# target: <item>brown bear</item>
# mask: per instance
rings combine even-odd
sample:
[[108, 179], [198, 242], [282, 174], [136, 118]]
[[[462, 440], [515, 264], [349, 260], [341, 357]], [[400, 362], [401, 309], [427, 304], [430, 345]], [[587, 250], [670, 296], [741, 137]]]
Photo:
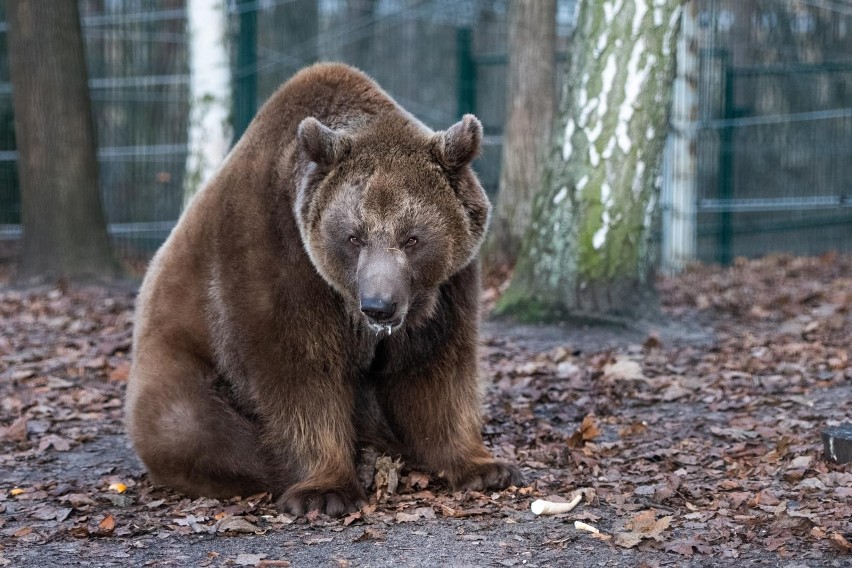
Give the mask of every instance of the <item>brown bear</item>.
[[315, 509], [335, 515], [360, 507], [366, 493], [356, 474], [357, 453], [366, 445], [445, 478], [454, 488], [497, 489], [523, 482], [517, 467], [494, 460], [482, 443], [478, 367], [479, 272], [475, 258], [486, 230], [490, 205], [469, 163], [479, 152], [483, 127], [471, 114], [444, 132], [433, 132], [394, 102], [375, 82], [357, 70], [341, 64], [317, 64], [293, 76], [265, 104], [210, 183], [197, 194], [150, 266], [139, 293], [126, 410], [130, 438], [154, 482], [194, 495], [225, 497], [271, 491], [282, 509], [298, 514]]

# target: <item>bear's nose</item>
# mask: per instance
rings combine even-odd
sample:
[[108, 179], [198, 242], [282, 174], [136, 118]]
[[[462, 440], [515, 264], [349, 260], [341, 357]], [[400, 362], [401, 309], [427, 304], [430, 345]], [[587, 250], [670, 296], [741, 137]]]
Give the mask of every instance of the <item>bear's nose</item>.
[[360, 303], [362, 312], [374, 320], [381, 322], [391, 319], [395, 313], [397, 304], [389, 301], [378, 298], [362, 298]]

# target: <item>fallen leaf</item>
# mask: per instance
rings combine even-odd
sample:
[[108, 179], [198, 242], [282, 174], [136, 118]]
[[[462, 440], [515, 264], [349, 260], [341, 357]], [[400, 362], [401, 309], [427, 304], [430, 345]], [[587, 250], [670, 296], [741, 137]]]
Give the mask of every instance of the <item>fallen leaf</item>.
[[70, 508], [58, 508], [47, 504], [43, 504], [35, 509], [30, 515], [33, 518], [44, 521], [49, 521], [54, 520], [58, 522], [64, 521], [73, 510]]
[[27, 419], [25, 416], [21, 416], [16, 419], [8, 426], [4, 427], [0, 427], [0, 441], [6, 441], [17, 442], [26, 441], [27, 437]]
[[838, 533], [833, 533], [828, 536], [829, 542], [836, 548], [842, 552], [847, 553], [852, 553], [852, 546], [846, 538], [842, 535]]
[[387, 456], [380, 456], [376, 461], [374, 483], [375, 483], [376, 491], [379, 496], [391, 495], [396, 493], [400, 477], [399, 473], [403, 466], [403, 462], [399, 459], [395, 461], [391, 458]]
[[712, 554], [713, 550], [712, 546], [695, 538], [689, 538], [687, 539], [680, 539], [670, 542], [664, 544], [663, 549], [667, 552], [674, 552], [686, 557], [691, 557], [696, 552], [707, 555]]
[[669, 516], [665, 516], [658, 519], [655, 518], [656, 514], [653, 510], [647, 510], [634, 515], [625, 525], [627, 531], [615, 534], [615, 544], [626, 548], [631, 548], [635, 546], [643, 539], [653, 539], [658, 541], [662, 541], [661, 533], [669, 527], [673, 517]]
[[626, 548], [630, 548], [634, 547], [640, 543], [643, 537], [639, 533], [633, 532], [615, 533], [614, 539], [614, 543], [619, 546]]
[[122, 362], [111, 371], [108, 377], [110, 381], [119, 382], [126, 382], [129, 376], [130, 368], [131, 366], [129, 362]]
[[256, 566], [268, 555], [260, 553], [259, 554], [241, 553], [237, 555], [235, 562], [237, 566]]
[[807, 469], [811, 464], [813, 460], [813, 456], [800, 456], [793, 459], [788, 466], [788, 469]]
[[591, 415], [588, 415], [584, 417], [580, 426], [567, 441], [568, 448], [579, 448], [584, 446], [586, 442], [590, 441], [598, 437], [601, 432], [597, 425], [595, 417]]
[[243, 533], [247, 534], [261, 532], [260, 528], [241, 517], [227, 517], [219, 521], [215, 526], [215, 531], [222, 533], [226, 532]]
[[344, 518], [343, 522], [343, 526], [348, 526], [357, 520], [361, 519], [362, 514], [359, 510], [355, 512], [351, 513]]
[[641, 366], [638, 362], [624, 357], [619, 357], [612, 363], [608, 364], [603, 367], [603, 378], [610, 381], [625, 380], [629, 381], [640, 380], [646, 380], [647, 378], [644, 374]]
[[415, 522], [421, 519], [419, 514], [411, 514], [403, 512], [400, 512], [395, 515], [395, 518], [398, 523]]
[[56, 450], [61, 452], [69, 450], [71, 446], [70, 441], [57, 435], [47, 435], [40, 440], [38, 448], [38, 452], [43, 452], [52, 447]]
[[368, 527], [364, 531], [363, 533], [353, 540], [353, 542], [361, 542], [373, 540], [376, 541], [383, 541], [386, 539], [386, 535], [382, 532], [372, 528]]
[[85, 494], [77, 493], [74, 493], [63, 496], [60, 501], [69, 503], [73, 508], [78, 509], [94, 505], [97, 503]]
[[101, 536], [108, 536], [112, 534], [115, 529], [116, 523], [115, 519], [112, 514], [108, 514], [98, 523], [98, 530], [97, 534]]
[[24, 527], [13, 533], [14, 537], [18, 538], [29, 535], [33, 531], [32, 527]]

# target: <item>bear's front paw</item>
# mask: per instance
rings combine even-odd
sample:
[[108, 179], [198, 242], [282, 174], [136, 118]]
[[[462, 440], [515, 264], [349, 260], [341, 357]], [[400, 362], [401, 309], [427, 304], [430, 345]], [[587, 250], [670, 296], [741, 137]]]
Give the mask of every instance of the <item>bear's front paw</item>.
[[301, 488], [297, 486], [284, 493], [276, 502], [277, 508], [282, 511], [298, 516], [317, 510], [321, 513], [331, 516], [338, 516], [356, 511], [367, 504], [362, 492], [355, 489], [337, 488], [333, 489]]
[[475, 490], [480, 491], [488, 489], [499, 490], [505, 489], [511, 485], [520, 486], [524, 484], [524, 480], [520, 471], [516, 466], [497, 461], [493, 461], [470, 466], [461, 477], [452, 483], [453, 487], [460, 490]]

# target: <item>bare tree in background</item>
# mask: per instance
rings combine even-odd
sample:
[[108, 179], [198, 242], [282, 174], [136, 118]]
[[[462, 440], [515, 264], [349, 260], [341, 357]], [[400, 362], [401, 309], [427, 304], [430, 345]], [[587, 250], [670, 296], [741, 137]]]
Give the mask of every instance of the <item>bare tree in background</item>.
[[501, 173], [498, 198], [483, 256], [486, 273], [494, 273], [514, 266], [531, 217], [534, 196], [541, 188], [541, 175], [550, 145], [555, 106], [556, 0], [510, 0], [508, 19], [509, 27], [508, 42], [509, 58], [507, 74], [508, 87], [506, 125], [503, 140]]
[[566, 94], [556, 125], [558, 134], [545, 171], [543, 188], [536, 197], [533, 218], [511, 284], [498, 305], [498, 313], [508, 313], [525, 320], [558, 319], [585, 319], [624, 322], [657, 310], [653, 279], [656, 256], [651, 241], [658, 196], [658, 182], [668, 124], [668, 110], [671, 98], [677, 33], [683, 0], [665, 0], [626, 2], [619, 0], [584, 0], [581, 4], [577, 28], [572, 45], [571, 61], [565, 76]]
[[18, 272], [18, 280], [112, 278], [119, 274], [118, 266], [111, 253], [100, 196], [95, 136], [89, 97], [87, 74], [77, 3], [72, 1], [55, 2], [46, 0], [9, 0], [7, 5], [9, 26], [8, 39], [22, 203], [23, 249]]
[[190, 104], [188, 138], [188, 150], [184, 183], [184, 209], [196, 193], [216, 172], [230, 149], [233, 132], [231, 117], [232, 107], [232, 75], [230, 66], [227, 9], [226, 0], [189, 0], [187, 4], [187, 24], [189, 40]]

